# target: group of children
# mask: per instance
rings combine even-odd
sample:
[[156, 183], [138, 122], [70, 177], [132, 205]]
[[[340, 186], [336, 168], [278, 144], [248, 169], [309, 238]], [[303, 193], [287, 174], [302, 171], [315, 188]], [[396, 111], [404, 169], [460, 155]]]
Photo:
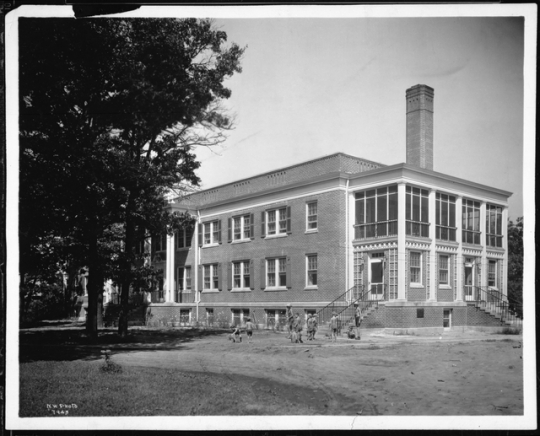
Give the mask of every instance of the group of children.
[[[292, 309], [292, 305], [288, 303], [286, 313], [288, 321], [288, 328], [289, 334], [286, 338], [296, 343], [303, 343], [302, 337], [303, 325], [299, 313], [293, 314]], [[359, 306], [355, 303], [355, 325], [349, 327], [348, 338], [360, 340], [359, 328], [363, 317]], [[310, 313], [307, 317], [306, 325], [307, 329], [307, 341], [315, 340], [315, 335], [318, 329], [318, 320], [316, 315]], [[329, 323], [331, 338], [335, 342], [339, 333], [341, 328], [340, 321], [335, 311], [333, 312]], [[241, 331], [240, 326], [234, 326], [229, 338], [233, 342], [242, 342]], [[250, 317], [247, 317], [245, 327], [246, 334], [248, 339], [249, 344], [252, 339], [254, 327]]]

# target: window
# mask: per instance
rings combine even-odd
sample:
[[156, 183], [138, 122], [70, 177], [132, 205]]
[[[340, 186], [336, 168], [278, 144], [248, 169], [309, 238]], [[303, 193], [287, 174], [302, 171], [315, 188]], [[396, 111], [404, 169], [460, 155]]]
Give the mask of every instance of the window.
[[265, 310], [266, 318], [266, 324], [267, 328], [273, 329], [277, 327], [280, 328], [284, 328], [287, 322], [286, 310], [281, 310], [267, 309]]
[[421, 277], [421, 257], [422, 259], [421, 253], [415, 252], [410, 252], [410, 284], [422, 284]]
[[317, 255], [308, 255], [307, 258], [307, 286], [310, 287], [316, 287], [317, 285], [317, 267], [318, 269], [317, 260]]
[[178, 268], [178, 280], [177, 278], [178, 287], [179, 291], [191, 292], [191, 267], [187, 266], [188, 267], [182, 267]]
[[502, 207], [488, 204], [486, 206], [486, 245], [493, 247], [502, 247]]
[[204, 245], [208, 245], [217, 244], [221, 243], [221, 220], [216, 220], [218, 221], [214, 221], [203, 223], [200, 227], [199, 234], [200, 240], [200, 244]]
[[392, 186], [369, 190], [355, 194], [355, 239], [361, 239], [377, 237], [392, 236], [397, 235], [397, 225], [398, 203], [397, 184]]
[[247, 215], [229, 218], [228, 223], [228, 242], [234, 241], [247, 240], [254, 238], [253, 225], [254, 222], [252, 213]]
[[417, 308], [417, 318], [424, 318], [424, 308]]
[[278, 258], [274, 259], [267, 259], [267, 281], [266, 283], [267, 287], [287, 287], [287, 271], [286, 258]]
[[491, 287], [498, 288], [497, 271], [497, 261], [493, 260], [489, 260], [488, 267], [488, 286]]
[[449, 278], [448, 274], [449, 270], [448, 266], [449, 262], [449, 257], [446, 255], [440, 255], [439, 258], [439, 284], [444, 285], [448, 285], [449, 283]]
[[206, 308], [206, 317], [207, 323], [211, 325], [212, 324], [214, 323], [214, 309], [212, 308]]
[[167, 234], [165, 233], [160, 236], [154, 238], [155, 247], [155, 251], [157, 252], [162, 251], [166, 251], [167, 247]]
[[284, 235], [291, 233], [291, 214], [290, 207], [283, 207], [281, 208], [262, 212], [262, 230], [261, 237], [269, 236]]
[[306, 223], [306, 230], [309, 231], [316, 230], [318, 227], [318, 219], [317, 206], [317, 202], [309, 202], [311, 203], [307, 203], [306, 214], [307, 212]]
[[429, 216], [428, 191], [423, 189], [407, 186], [406, 189], [406, 234], [411, 236], [422, 237], [429, 237]]
[[181, 325], [189, 325], [190, 321], [191, 314], [191, 310], [189, 309], [180, 309], [180, 321]]
[[233, 309], [231, 310], [232, 316], [232, 322], [234, 326], [237, 326], [242, 324], [242, 323], [246, 321], [244, 320], [250, 316], [250, 310], [248, 309]]
[[233, 289], [250, 288], [251, 281], [250, 278], [250, 261], [242, 261], [238, 262], [232, 262], [233, 269], [232, 274], [233, 272]]
[[436, 239], [447, 241], [456, 241], [456, 207], [455, 203], [456, 199], [454, 196], [438, 193], [436, 195]]
[[191, 247], [193, 231], [193, 227], [185, 229], [183, 229], [179, 230], [176, 234], [177, 244], [177, 249], [187, 248]]
[[462, 242], [472, 244], [480, 244], [480, 202], [464, 199], [463, 198], [462, 211]]
[[203, 268], [204, 290], [219, 290], [219, 264], [212, 264], [210, 265], [204, 265]]

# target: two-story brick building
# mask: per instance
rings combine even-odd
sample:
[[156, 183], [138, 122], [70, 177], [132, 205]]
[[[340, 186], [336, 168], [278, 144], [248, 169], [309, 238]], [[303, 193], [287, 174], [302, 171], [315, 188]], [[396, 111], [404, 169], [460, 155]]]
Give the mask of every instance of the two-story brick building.
[[165, 273], [162, 293], [152, 306], [154, 321], [181, 323], [214, 321], [239, 322], [249, 314], [258, 325], [269, 326], [283, 321], [286, 303], [292, 303], [294, 311], [300, 313], [319, 312], [321, 323], [328, 318], [324, 308], [328, 306], [345, 317], [355, 301], [365, 313], [364, 328], [407, 328], [500, 325], [500, 319], [479, 308], [479, 301], [506, 302], [508, 200], [510, 192], [433, 171], [433, 88], [417, 84], [406, 92], [407, 162], [389, 166], [341, 153], [337, 153], [174, 199], [170, 204], [171, 211], [189, 211], [197, 220], [196, 231], [154, 238], [152, 242], [152, 262]]

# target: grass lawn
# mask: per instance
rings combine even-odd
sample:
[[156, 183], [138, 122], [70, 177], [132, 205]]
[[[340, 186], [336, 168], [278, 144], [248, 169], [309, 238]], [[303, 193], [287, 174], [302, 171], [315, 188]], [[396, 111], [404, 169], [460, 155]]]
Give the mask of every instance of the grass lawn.
[[[224, 375], [156, 368], [122, 366], [121, 372], [103, 372], [104, 360], [99, 361], [40, 361], [20, 364], [20, 417], [67, 416], [132, 416], [173, 415], [177, 416], [198, 415], [257, 415], [267, 413], [269, 409], [278, 414], [292, 414], [292, 399], [287, 400], [287, 395], [280, 395], [280, 385], [267, 385], [263, 380], [237, 375]], [[295, 404], [294, 414], [325, 413], [324, 403], [315, 408]], [[287, 392], [284, 385], [282, 393]], [[72, 406], [66, 409], [64, 405]]]

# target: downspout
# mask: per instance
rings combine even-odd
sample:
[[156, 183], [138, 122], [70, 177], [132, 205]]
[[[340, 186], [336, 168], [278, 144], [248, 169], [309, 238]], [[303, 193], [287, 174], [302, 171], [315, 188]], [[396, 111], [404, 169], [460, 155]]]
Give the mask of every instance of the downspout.
[[[345, 217], [346, 231], [345, 238], [346, 236], [345, 249], [345, 275], [346, 273], [345, 281], [346, 287], [345, 291], [348, 291], [350, 289], [349, 282], [349, 230], [350, 232], [349, 225], [349, 209], [348, 205], [349, 201], [349, 186], [350, 180], [348, 177], [346, 182], [345, 199], [345, 212], [346, 216]], [[346, 296], [351, 300], [350, 296]]]

